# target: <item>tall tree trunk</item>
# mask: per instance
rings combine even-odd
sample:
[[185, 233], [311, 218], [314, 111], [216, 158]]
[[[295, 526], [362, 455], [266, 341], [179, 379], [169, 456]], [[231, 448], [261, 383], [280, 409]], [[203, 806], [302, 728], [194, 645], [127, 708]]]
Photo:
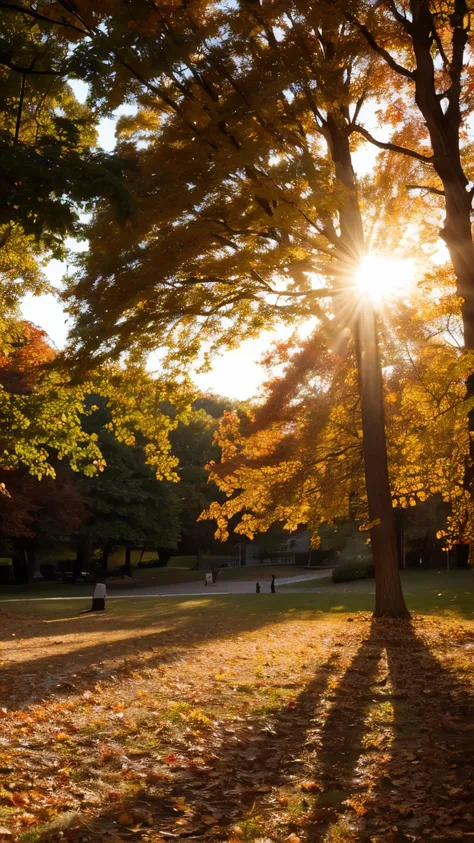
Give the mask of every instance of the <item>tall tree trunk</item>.
[[92, 544], [91, 539], [87, 536], [79, 536], [77, 540], [77, 546], [76, 559], [74, 563], [73, 570], [74, 576], [79, 577], [84, 572], [88, 573], [90, 570], [90, 561], [92, 553]]
[[[446, 205], [445, 224], [442, 235], [448, 249], [456, 278], [457, 294], [464, 300], [461, 309], [463, 325], [464, 345], [466, 350], [474, 351], [474, 244], [472, 238], [471, 219], [471, 199], [464, 188], [461, 202], [448, 201], [448, 197], [451, 193], [450, 187], [445, 183]], [[468, 426], [470, 435], [469, 446], [469, 455], [466, 461], [464, 476], [464, 485], [474, 503], [474, 407], [468, 410]], [[472, 405], [474, 397], [474, 371], [466, 379], [466, 402]], [[474, 543], [471, 538], [471, 544], [474, 553]]]
[[102, 553], [101, 567], [103, 572], [106, 573], [108, 568], [108, 561], [110, 553], [110, 547], [104, 547]]
[[125, 550], [125, 555], [124, 574], [131, 577], [132, 576], [131, 567], [131, 547], [126, 547]]
[[[406, 23], [405, 28], [411, 36], [416, 59], [415, 84], [415, 98], [428, 130], [433, 151], [433, 167], [443, 186], [445, 197], [445, 220], [441, 235], [447, 246], [456, 279], [456, 290], [463, 303], [461, 307], [465, 349], [474, 351], [474, 247], [471, 222], [472, 204], [472, 192], [461, 161], [460, 143], [462, 78], [468, 35], [466, 27], [466, 18], [468, 11], [466, 0], [455, 0], [455, 8], [450, 22], [453, 27], [451, 83], [445, 109], [437, 91], [435, 67], [432, 50], [434, 23], [433, 13], [428, 0], [411, 0], [412, 24]], [[468, 423], [470, 434], [470, 452], [465, 466], [464, 484], [474, 503], [474, 409], [468, 411]], [[466, 380], [466, 399], [470, 404], [474, 398], [474, 372]]]
[[196, 556], [196, 562], [194, 567], [196, 570], [200, 570], [202, 561], [203, 553], [203, 549], [201, 543], [197, 540], [195, 540], [197, 553]]
[[[409, 614], [404, 601], [400, 577], [396, 529], [393, 513], [388, 471], [382, 372], [377, 336], [375, 312], [369, 297], [356, 303], [356, 312], [352, 325], [359, 379], [362, 419], [364, 468], [370, 521], [373, 525], [370, 530], [371, 546], [374, 564], [376, 597], [374, 617], [407, 617]], [[341, 282], [348, 295], [354, 295], [351, 273], [355, 274], [358, 265], [365, 252], [364, 231], [357, 193], [357, 185], [351, 157], [347, 127], [341, 125], [340, 116], [328, 115], [326, 136], [336, 172], [336, 179], [345, 193], [344, 201], [339, 214], [341, 247], [348, 260], [348, 276]]]
[[375, 311], [368, 297], [362, 304], [357, 322], [356, 354], [359, 373], [362, 419], [364, 464], [370, 524], [370, 534], [375, 572], [376, 596], [374, 617], [405, 617], [409, 615], [404, 599], [401, 584], [396, 530], [389, 481], [386, 445], [382, 371], [378, 343]]

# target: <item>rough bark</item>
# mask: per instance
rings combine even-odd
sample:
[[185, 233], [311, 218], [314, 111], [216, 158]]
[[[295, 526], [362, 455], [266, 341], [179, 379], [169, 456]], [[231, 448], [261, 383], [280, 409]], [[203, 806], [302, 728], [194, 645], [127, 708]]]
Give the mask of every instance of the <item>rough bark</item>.
[[360, 386], [362, 418], [364, 464], [370, 525], [370, 533], [376, 584], [375, 617], [405, 617], [409, 615], [402, 592], [399, 568], [399, 558], [396, 529], [390, 489], [386, 446], [382, 372], [377, 335], [376, 317], [371, 301], [364, 301], [357, 323], [356, 353]]
[[111, 549], [110, 547], [104, 547], [102, 553], [101, 565], [101, 569], [103, 572], [107, 572], [108, 568], [108, 560], [110, 555]]
[[125, 552], [125, 563], [123, 567], [123, 571], [126, 575], [131, 577], [132, 576], [131, 565], [131, 547], [126, 547]]
[[[443, 109], [437, 91], [432, 46], [436, 23], [427, 0], [411, 0], [412, 23], [409, 28], [416, 60], [416, 69], [414, 74], [416, 103], [424, 118], [430, 137], [433, 153], [433, 166], [442, 183], [445, 197], [445, 218], [441, 236], [447, 246], [456, 279], [457, 294], [464, 300], [461, 308], [463, 324], [464, 345], [467, 350], [474, 350], [474, 247], [471, 222], [472, 204], [472, 193], [462, 165], [460, 146], [462, 71], [465, 60], [465, 50], [468, 38], [466, 26], [467, 5], [465, 0], [455, 0], [451, 23], [453, 27], [450, 69], [450, 84], [445, 101], [448, 105]], [[471, 436], [469, 457], [466, 462], [464, 485], [474, 499], [474, 437]], [[474, 373], [466, 380], [466, 400], [471, 403], [474, 398]], [[474, 409], [468, 412], [469, 431], [474, 435]]]
[[457, 292], [465, 300], [462, 308], [465, 344], [467, 348], [474, 348], [474, 248], [471, 225], [472, 196], [462, 164], [460, 151], [461, 101], [461, 78], [467, 35], [463, 24], [467, 11], [465, 0], [456, 0], [452, 22], [455, 26], [452, 37], [451, 84], [444, 102], [448, 104], [443, 108], [437, 89], [432, 48], [436, 22], [426, 0], [412, 0], [411, 7], [413, 22], [409, 25], [416, 61], [416, 69], [414, 74], [416, 103], [424, 119], [430, 138], [433, 151], [433, 166], [442, 183], [445, 196], [445, 221], [441, 234], [449, 251], [457, 282]]
[[[368, 502], [369, 518], [373, 525], [370, 530], [371, 544], [375, 573], [375, 586], [376, 596], [374, 617], [409, 617], [405, 603], [401, 585], [396, 530], [393, 512], [388, 472], [382, 370], [377, 338], [375, 312], [368, 298], [357, 305], [352, 327], [359, 375], [362, 421], [364, 467]], [[356, 179], [352, 164], [347, 128], [335, 117], [328, 115], [327, 128], [328, 145], [335, 165], [336, 177], [345, 191], [344, 202], [340, 212], [341, 247], [348, 257], [348, 265], [354, 273], [365, 252], [363, 224], [358, 201]], [[340, 279], [342, 284], [353, 285], [353, 279], [349, 275], [347, 279]]]

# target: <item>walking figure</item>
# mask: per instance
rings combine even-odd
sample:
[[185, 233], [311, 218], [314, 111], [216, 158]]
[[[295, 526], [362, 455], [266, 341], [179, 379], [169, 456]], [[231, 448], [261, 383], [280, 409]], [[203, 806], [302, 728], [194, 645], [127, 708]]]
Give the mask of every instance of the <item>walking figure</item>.
[[261, 592], [261, 588], [259, 583], [257, 581], [256, 586], [256, 593], [260, 594], [259, 593]]
[[276, 575], [272, 574], [272, 580], [270, 588], [271, 593], [276, 593], [275, 584], [275, 576]]

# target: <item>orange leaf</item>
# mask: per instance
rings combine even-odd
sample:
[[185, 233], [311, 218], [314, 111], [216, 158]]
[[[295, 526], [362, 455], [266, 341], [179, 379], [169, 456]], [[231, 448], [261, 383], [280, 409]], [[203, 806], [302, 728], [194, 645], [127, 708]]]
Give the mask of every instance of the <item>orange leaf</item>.
[[10, 797], [12, 803], [17, 807], [23, 807], [29, 804], [29, 799], [27, 795], [17, 792], [13, 792]]
[[38, 820], [37, 818], [32, 815], [28, 814], [25, 814], [20, 816], [20, 822], [24, 825], [33, 825], [37, 824]]
[[301, 783], [301, 790], [305, 792], [318, 792], [323, 790], [321, 784], [315, 781], [306, 781]]

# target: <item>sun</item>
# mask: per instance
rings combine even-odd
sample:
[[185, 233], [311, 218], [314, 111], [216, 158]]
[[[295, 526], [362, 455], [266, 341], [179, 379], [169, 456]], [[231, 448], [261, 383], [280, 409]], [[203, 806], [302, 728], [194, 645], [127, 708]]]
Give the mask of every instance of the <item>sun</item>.
[[396, 298], [407, 298], [414, 284], [415, 272], [413, 261], [398, 259], [392, 257], [374, 254], [368, 254], [361, 261], [354, 277], [355, 285], [360, 294], [368, 296], [374, 305], [379, 305], [388, 300]]

